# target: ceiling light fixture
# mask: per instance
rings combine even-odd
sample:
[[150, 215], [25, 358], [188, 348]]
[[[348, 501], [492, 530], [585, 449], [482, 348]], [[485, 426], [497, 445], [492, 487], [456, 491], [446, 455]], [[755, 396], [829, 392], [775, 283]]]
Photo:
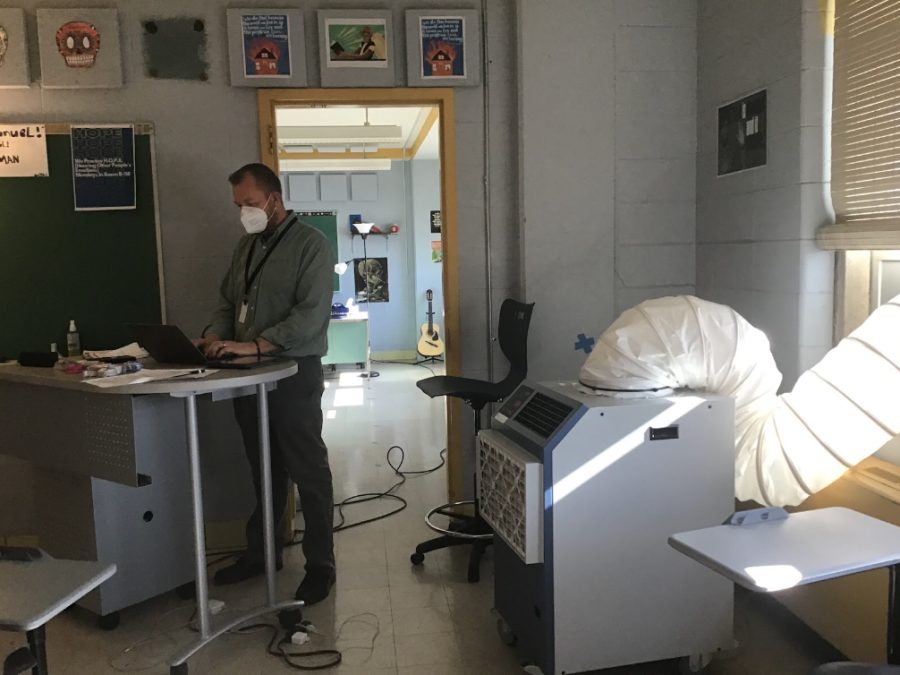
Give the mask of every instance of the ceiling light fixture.
[[403, 142], [402, 127], [398, 125], [349, 125], [347, 126], [287, 126], [278, 128], [278, 142], [284, 146], [355, 144], [399, 144]]

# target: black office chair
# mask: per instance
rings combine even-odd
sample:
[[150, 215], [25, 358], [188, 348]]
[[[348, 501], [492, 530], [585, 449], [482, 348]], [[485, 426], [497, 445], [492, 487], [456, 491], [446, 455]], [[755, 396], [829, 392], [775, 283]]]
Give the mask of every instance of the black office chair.
[[821, 665], [817, 667], [812, 671], [811, 675], [900, 675], [900, 666], [892, 665], [872, 664], [853, 662], [835, 662]]
[[[514, 390], [527, 375], [527, 337], [534, 303], [526, 304], [507, 298], [501, 306], [498, 325], [498, 339], [501, 350], [509, 362], [510, 368], [506, 377], [500, 383], [453, 376], [435, 376], [418, 381], [417, 386], [430, 397], [449, 396], [463, 399], [473, 410], [475, 435], [482, 429], [481, 410], [489, 403], [500, 402]], [[411, 563], [421, 565], [427, 552], [454, 546], [471, 545], [467, 577], [469, 582], [478, 582], [480, 575], [480, 560], [486, 548], [492, 541], [493, 533], [489, 525], [479, 516], [477, 499], [444, 504], [431, 510], [426, 516], [426, 524], [441, 535], [418, 545], [411, 557]], [[430, 518], [436, 514], [448, 516], [456, 520], [455, 529], [444, 529], [432, 523]], [[474, 504], [474, 516], [450, 512], [453, 507]]]

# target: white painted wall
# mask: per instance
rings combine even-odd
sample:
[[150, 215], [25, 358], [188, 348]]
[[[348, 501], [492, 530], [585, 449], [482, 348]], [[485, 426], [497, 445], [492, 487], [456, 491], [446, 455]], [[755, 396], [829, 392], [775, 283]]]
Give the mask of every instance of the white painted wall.
[[[730, 305], [768, 334], [778, 366], [784, 374], [783, 388], [790, 388], [800, 372], [812, 365], [831, 345], [833, 254], [817, 250], [814, 241], [815, 230], [828, 220], [828, 136], [831, 130], [826, 112], [830, 104], [830, 38], [824, 37], [819, 3], [800, 0], [761, 0], [757, 2], [725, 2], [700, 0], [699, 15], [697, 214], [697, 289], [700, 296]], [[718, 178], [716, 174], [717, 107], [765, 87], [768, 92], [768, 159], [767, 166]]]
[[[350, 184], [352, 174], [318, 174], [346, 182], [347, 199], [339, 201], [316, 200], [310, 201], [299, 201], [288, 191], [287, 207], [299, 211], [336, 211], [337, 217], [338, 261], [365, 257], [361, 236], [351, 237], [349, 226], [349, 214], [361, 214], [364, 222], [372, 222], [385, 232], [390, 224], [397, 223], [401, 232], [390, 236], [372, 235], [367, 236], [365, 251], [369, 258], [387, 258], [389, 301], [363, 306], [370, 316], [370, 342], [372, 352], [409, 351], [414, 349], [418, 331], [414, 324], [414, 311], [412, 307], [415, 277], [411, 250], [413, 239], [412, 227], [407, 221], [407, 204], [412, 198], [412, 188], [405, 161], [394, 161], [391, 170], [369, 173], [376, 177], [378, 189], [377, 199], [373, 201], [354, 200]], [[346, 273], [340, 277], [340, 291], [335, 293], [333, 302], [345, 302], [355, 294], [352, 264]], [[283, 174], [282, 181], [287, 187], [289, 174]]]
[[536, 303], [531, 332], [530, 375], [538, 379], [575, 376], [587, 355], [574, 347], [579, 333], [597, 337], [619, 312], [645, 298], [694, 291], [694, 206], [696, 67], [696, 3], [692, 0], [563, 0], [555, 2], [519, 0], [519, 80], [521, 217], [523, 222], [523, 274], [527, 299]]

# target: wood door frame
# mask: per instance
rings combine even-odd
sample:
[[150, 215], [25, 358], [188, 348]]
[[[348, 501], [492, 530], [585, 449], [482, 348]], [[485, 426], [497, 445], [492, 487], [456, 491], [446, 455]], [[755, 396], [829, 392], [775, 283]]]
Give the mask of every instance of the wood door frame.
[[[439, 109], [440, 157], [440, 175], [442, 222], [441, 232], [443, 263], [442, 272], [444, 307], [445, 366], [447, 375], [459, 375], [461, 371], [459, 305], [459, 262], [458, 253], [454, 94], [452, 88], [345, 88], [326, 89], [304, 88], [257, 89], [261, 162], [278, 173], [278, 158], [275, 146], [275, 111], [277, 107], [338, 104], [347, 105], [353, 104], [374, 106], [433, 105]], [[463, 500], [465, 488], [462, 434], [464, 409], [461, 401], [447, 396], [447, 444], [448, 490], [450, 501]]]

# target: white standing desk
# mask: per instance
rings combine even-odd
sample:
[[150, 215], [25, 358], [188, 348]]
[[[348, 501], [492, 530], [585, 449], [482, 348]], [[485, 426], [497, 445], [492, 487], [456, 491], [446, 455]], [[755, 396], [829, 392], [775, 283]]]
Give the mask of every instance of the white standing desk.
[[740, 525], [724, 525], [671, 535], [669, 542], [671, 546], [740, 585], [753, 591], [771, 592], [888, 566], [890, 574], [888, 609], [887, 659], [890, 664], [900, 664], [900, 575], [900, 527], [842, 507], [832, 507], [792, 514], [785, 518]]
[[[8, 401], [15, 395], [35, 399], [39, 404], [41, 391], [66, 390], [75, 391], [79, 395], [70, 401], [73, 405], [80, 401], [113, 400], [117, 397], [144, 397], [150, 395], [161, 395], [183, 400], [184, 404], [192, 506], [195, 561], [195, 571], [200, 638], [173, 658], [170, 669], [173, 674], [187, 672], [187, 660], [209, 642], [249, 619], [280, 609], [302, 606], [302, 602], [292, 601], [277, 603], [275, 597], [274, 519], [271, 496], [271, 469], [267, 385], [297, 373], [297, 363], [291, 360], [284, 360], [258, 368], [246, 370], [226, 369], [199, 379], [166, 380], [108, 388], [99, 388], [82, 381], [80, 377], [64, 374], [54, 369], [5, 366], [0, 370], [0, 384], [13, 385], [6, 393]], [[267, 604], [237, 617], [211, 631], [208, 601], [208, 592], [196, 398], [200, 395], [238, 395], [255, 391], [258, 405], [260, 453], [267, 587]], [[124, 461], [119, 456], [112, 471], [129, 475], [135, 471], [135, 459], [127, 460], [129, 448], [133, 456], [140, 435], [136, 427], [131, 433], [136, 437], [130, 440], [117, 429], [114, 434], [106, 430], [97, 437], [85, 440], [86, 453], [94, 451], [96, 445], [122, 446]], [[54, 438], [41, 430], [29, 429], [30, 440], [41, 441]], [[10, 420], [10, 426], [17, 426], [12, 417], [20, 411], [7, 409], [0, 421]], [[34, 416], [34, 409], [22, 407], [21, 413]], [[53, 418], [48, 418], [45, 428], [55, 427]], [[71, 461], [85, 463], [86, 458], [75, 456]], [[75, 426], [62, 431], [74, 435]], [[35, 451], [52, 452], [46, 448], [39, 448]], [[106, 470], [101, 461], [97, 465]]]
[[4, 630], [26, 632], [29, 646], [37, 662], [35, 670], [38, 675], [46, 675], [47, 669], [45, 642], [45, 624], [116, 573], [116, 566], [92, 561], [56, 560], [44, 551], [41, 558], [26, 562], [0, 560], [0, 629]]

